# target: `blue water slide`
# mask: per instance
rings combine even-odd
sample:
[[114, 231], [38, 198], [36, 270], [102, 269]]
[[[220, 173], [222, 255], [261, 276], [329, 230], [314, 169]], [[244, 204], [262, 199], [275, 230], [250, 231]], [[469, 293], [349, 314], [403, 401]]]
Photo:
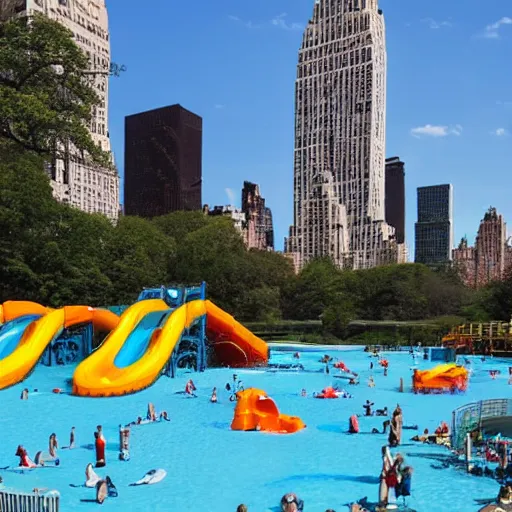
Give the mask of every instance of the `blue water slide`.
[[148, 348], [153, 334], [155, 330], [163, 325], [172, 311], [172, 310], [150, 312], [143, 317], [129, 335], [115, 358], [114, 363], [118, 368], [124, 368], [129, 366], [139, 360], [145, 353]]
[[39, 319], [43, 315], [25, 315], [8, 322], [0, 326], [0, 361], [12, 354], [17, 347], [27, 327], [33, 322]]

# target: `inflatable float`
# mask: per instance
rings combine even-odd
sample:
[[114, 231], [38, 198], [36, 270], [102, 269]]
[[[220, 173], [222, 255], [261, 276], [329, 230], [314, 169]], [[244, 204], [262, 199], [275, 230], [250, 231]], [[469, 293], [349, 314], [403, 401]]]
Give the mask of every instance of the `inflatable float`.
[[130, 484], [130, 486], [149, 485], [155, 484], [161, 482], [165, 478], [167, 474], [164, 469], [152, 469], [145, 474], [144, 477], [137, 481]]
[[439, 365], [432, 369], [428, 370], [421, 370], [415, 369], [413, 375], [413, 389], [414, 393], [449, 392], [453, 393], [459, 391], [466, 391], [469, 378], [469, 374], [466, 368], [452, 363], [448, 364]]
[[323, 389], [321, 393], [318, 393], [314, 395], [315, 398], [322, 399], [335, 399], [339, 398], [343, 394], [332, 387], [327, 387]]
[[354, 433], [359, 433], [359, 429], [358, 418], [356, 415], [352, 415], [349, 419], [349, 433], [356, 434]]
[[294, 433], [307, 427], [299, 417], [286, 415], [280, 413], [274, 401], [269, 397], [265, 391], [254, 388], [250, 388], [236, 393], [237, 401], [231, 426], [231, 430], [252, 431], [257, 430], [276, 433]]

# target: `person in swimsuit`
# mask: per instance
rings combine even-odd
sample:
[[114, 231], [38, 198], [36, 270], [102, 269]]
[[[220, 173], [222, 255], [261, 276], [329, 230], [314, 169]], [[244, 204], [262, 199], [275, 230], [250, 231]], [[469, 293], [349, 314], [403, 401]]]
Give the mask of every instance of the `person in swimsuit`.
[[363, 406], [363, 407], [365, 411], [365, 416], [373, 416], [372, 407], [374, 404], [375, 403], [371, 403], [368, 399]]
[[75, 446], [75, 429], [74, 425], [71, 429], [70, 436], [70, 440], [69, 449], [73, 449]]
[[58, 441], [55, 433], [52, 433], [49, 438], [49, 453], [51, 457], [55, 459], [57, 456]]

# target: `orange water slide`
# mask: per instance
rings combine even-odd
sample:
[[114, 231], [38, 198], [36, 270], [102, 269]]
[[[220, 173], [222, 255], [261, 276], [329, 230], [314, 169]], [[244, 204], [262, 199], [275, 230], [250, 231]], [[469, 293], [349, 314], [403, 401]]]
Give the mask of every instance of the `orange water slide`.
[[233, 367], [243, 367], [266, 364], [268, 362], [269, 350], [266, 342], [256, 336], [241, 324], [232, 316], [208, 300], [205, 301], [207, 318], [207, 335], [215, 353], [216, 359], [226, 365]]
[[299, 417], [286, 415], [280, 413], [273, 399], [269, 397], [265, 391], [254, 388], [249, 388], [236, 394], [237, 398], [237, 402], [234, 413], [234, 417], [231, 426], [231, 430], [240, 430], [244, 431], [257, 430], [276, 433], [294, 433], [307, 427]]
[[119, 322], [119, 317], [110, 311], [92, 308], [87, 306], [65, 306], [65, 307], [51, 311], [28, 325], [14, 351], [9, 355], [0, 361], [0, 389], [6, 388], [24, 380], [30, 374], [48, 345], [59, 336], [63, 329], [76, 325], [90, 323], [99, 331], [109, 331], [114, 329]]
[[29, 301], [7, 301], [0, 305], [0, 324], [6, 323], [26, 315], [44, 315], [53, 310], [37, 303]]

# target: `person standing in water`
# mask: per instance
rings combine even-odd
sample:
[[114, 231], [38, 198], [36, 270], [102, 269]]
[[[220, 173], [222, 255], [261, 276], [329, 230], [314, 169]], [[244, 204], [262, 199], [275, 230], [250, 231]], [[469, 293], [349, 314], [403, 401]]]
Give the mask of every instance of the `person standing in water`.
[[71, 428], [70, 437], [69, 449], [71, 449], [75, 448], [75, 428], [74, 426]]
[[380, 476], [379, 495], [379, 504], [381, 507], [385, 507], [388, 505], [389, 495], [389, 487], [387, 482], [387, 478], [389, 473], [394, 465], [394, 460], [388, 447], [383, 445], [382, 450], [382, 467]]
[[49, 454], [53, 459], [57, 458], [57, 455], [58, 441], [55, 433], [52, 433], [49, 438]]
[[398, 404], [397, 407], [394, 411], [390, 423], [390, 431], [388, 439], [389, 445], [393, 447], [397, 446], [401, 443], [402, 427], [403, 422], [402, 411]]
[[217, 403], [217, 389], [215, 386], [212, 391], [212, 394], [210, 400], [211, 403]]

